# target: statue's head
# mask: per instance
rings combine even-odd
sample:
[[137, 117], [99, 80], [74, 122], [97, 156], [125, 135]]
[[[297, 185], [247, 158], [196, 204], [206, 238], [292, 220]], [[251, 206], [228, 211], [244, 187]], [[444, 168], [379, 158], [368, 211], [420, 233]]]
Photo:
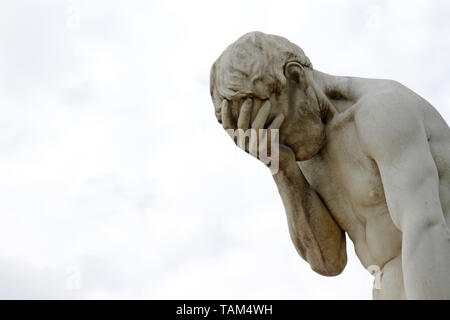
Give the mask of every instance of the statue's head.
[[[285, 120], [280, 130], [280, 142], [286, 144], [294, 149], [298, 160], [305, 160], [314, 155], [322, 146], [324, 139], [324, 128], [320, 114], [320, 108], [314, 91], [311, 85], [311, 80], [312, 65], [303, 50], [283, 37], [257, 32], [252, 32], [244, 35], [226, 49], [212, 66], [210, 77], [210, 91], [218, 120], [221, 121], [221, 106], [224, 99], [231, 100], [243, 100], [250, 97], [261, 100], [270, 100], [272, 107], [270, 119], [282, 112], [285, 116]], [[237, 117], [239, 110], [232, 110], [233, 117]]]

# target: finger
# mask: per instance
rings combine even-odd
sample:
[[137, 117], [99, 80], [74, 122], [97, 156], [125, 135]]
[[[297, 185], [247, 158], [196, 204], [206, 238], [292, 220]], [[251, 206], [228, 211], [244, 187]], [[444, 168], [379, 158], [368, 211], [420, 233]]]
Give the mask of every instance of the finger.
[[252, 128], [257, 129], [257, 130], [263, 128], [265, 124], [270, 113], [270, 107], [271, 109], [270, 101], [267, 100], [261, 107], [261, 109], [259, 110], [257, 115], [255, 119], [252, 124]]
[[268, 127], [269, 131], [271, 129], [279, 129], [281, 126], [285, 118], [283, 114], [279, 113]]
[[270, 161], [270, 154], [268, 154], [268, 150], [270, 150], [269, 139], [268, 141], [269, 136], [267, 130], [260, 130], [259, 136], [258, 151], [258, 159], [267, 165]]
[[222, 123], [221, 116], [221, 110], [222, 102], [218, 104], [216, 103], [214, 103], [215, 115], [219, 123]]
[[275, 144], [278, 144], [279, 134], [279, 130], [281, 126], [284, 121], [285, 117], [283, 114], [278, 114], [272, 122], [268, 127], [267, 134], [266, 142], [267, 146], [267, 150], [272, 150], [272, 142], [275, 142]]
[[231, 109], [230, 109], [228, 100], [224, 99], [222, 103], [222, 108], [221, 106], [222, 114], [222, 124], [224, 129], [233, 129], [232, 123], [233, 125], [231, 114]]
[[258, 131], [252, 128], [250, 130], [250, 135], [248, 149], [248, 153], [255, 157], [256, 158], [258, 158]]
[[264, 102], [260, 99], [254, 99], [253, 102], [252, 114], [250, 123], [253, 123], [263, 103]]
[[250, 99], [246, 99], [241, 108], [239, 116], [238, 121], [237, 127], [244, 130], [245, 131], [248, 129], [250, 121], [251, 115], [252, 103], [252, 99], [248, 98]]

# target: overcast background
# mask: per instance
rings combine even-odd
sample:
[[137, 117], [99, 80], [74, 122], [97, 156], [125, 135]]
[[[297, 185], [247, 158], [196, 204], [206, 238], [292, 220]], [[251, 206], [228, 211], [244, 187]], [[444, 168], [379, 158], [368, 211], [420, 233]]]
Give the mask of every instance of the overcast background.
[[284, 36], [304, 49], [316, 69], [332, 74], [396, 79], [422, 95], [438, 109], [448, 123], [450, 118], [450, 3], [446, 1], [219, 1], [47, 1], [0, 1], [0, 298], [87, 298], [272, 299], [370, 299], [373, 278], [356, 259], [352, 243], [348, 243], [349, 262], [344, 272], [337, 277], [329, 278], [315, 274], [297, 254], [289, 238], [284, 210], [269, 169], [234, 146], [215, 118], [209, 92], [209, 72], [211, 65], [226, 47], [244, 33], [257, 30]]

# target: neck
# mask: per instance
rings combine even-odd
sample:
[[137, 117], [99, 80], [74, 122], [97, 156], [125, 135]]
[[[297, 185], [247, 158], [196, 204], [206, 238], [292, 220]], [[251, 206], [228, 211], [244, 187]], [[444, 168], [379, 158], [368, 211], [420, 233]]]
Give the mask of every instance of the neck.
[[316, 70], [311, 70], [310, 78], [320, 106], [322, 114], [324, 114], [326, 118], [330, 119], [337, 113], [343, 112], [355, 103], [358, 99], [359, 94], [356, 92], [352, 83], [353, 82], [351, 77], [342, 77], [330, 75]]

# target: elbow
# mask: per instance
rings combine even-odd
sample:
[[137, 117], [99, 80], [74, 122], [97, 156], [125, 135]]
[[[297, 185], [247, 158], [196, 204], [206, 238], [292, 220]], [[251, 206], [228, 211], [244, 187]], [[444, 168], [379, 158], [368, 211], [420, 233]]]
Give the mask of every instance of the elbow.
[[336, 247], [325, 249], [318, 246], [305, 246], [303, 242], [297, 237], [291, 237], [298, 253], [302, 258], [308, 262], [313, 271], [321, 275], [330, 277], [340, 275], [343, 271], [347, 263], [347, 259], [345, 237], [343, 237], [338, 248]]
[[315, 272], [323, 276], [331, 277], [336, 276], [342, 273], [347, 263], [347, 258], [346, 254], [339, 256], [335, 259], [329, 259], [322, 261], [319, 263], [312, 263], [310, 262], [311, 269]]
[[345, 268], [345, 263], [343, 266], [335, 265], [325, 265], [323, 266], [311, 265], [311, 269], [315, 272], [323, 276], [331, 277], [336, 276], [342, 273]]

